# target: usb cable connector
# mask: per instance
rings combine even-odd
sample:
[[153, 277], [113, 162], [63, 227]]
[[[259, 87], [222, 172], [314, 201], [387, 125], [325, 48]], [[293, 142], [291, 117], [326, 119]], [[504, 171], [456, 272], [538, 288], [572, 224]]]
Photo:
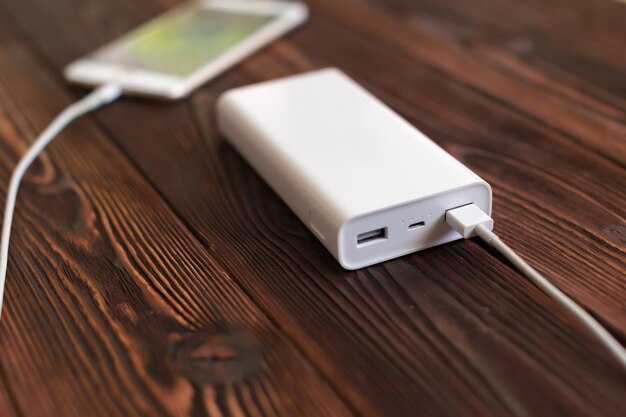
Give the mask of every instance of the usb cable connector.
[[489, 230], [493, 230], [493, 219], [474, 204], [469, 204], [446, 211], [445, 222], [466, 239], [476, 235], [476, 227], [480, 225]]

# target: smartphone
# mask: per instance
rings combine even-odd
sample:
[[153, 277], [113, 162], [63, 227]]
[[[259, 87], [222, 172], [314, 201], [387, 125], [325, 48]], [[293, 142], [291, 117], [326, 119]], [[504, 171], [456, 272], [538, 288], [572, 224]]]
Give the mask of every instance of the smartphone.
[[108, 83], [119, 83], [126, 94], [148, 96], [174, 100], [186, 96], [197, 87], [215, 77], [228, 68], [305, 21], [308, 15], [308, 9], [303, 3], [271, 0], [203, 0], [186, 3], [143, 25], [137, 29], [88, 55], [73, 62], [64, 70], [67, 81], [88, 86], [97, 86]]

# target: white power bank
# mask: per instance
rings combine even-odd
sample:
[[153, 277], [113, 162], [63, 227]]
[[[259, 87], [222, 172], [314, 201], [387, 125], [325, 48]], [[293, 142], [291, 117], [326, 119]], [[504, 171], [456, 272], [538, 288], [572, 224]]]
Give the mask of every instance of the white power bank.
[[219, 128], [225, 136], [346, 269], [356, 269], [463, 237], [445, 223], [446, 210], [473, 203], [491, 215], [491, 189], [489, 185], [338, 69], [326, 69], [305, 74], [239, 88], [227, 92], [218, 100], [217, 111]]

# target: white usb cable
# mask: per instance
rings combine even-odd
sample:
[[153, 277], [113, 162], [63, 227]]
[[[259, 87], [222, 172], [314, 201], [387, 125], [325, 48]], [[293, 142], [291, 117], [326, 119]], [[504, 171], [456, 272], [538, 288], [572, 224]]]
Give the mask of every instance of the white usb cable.
[[32, 163], [41, 153], [45, 148], [65, 127], [78, 118], [89, 112], [114, 101], [122, 95], [122, 88], [116, 84], [107, 84], [98, 88], [83, 98], [68, 107], [54, 119], [51, 123], [33, 143], [18, 163], [12, 175], [8, 188], [0, 246], [0, 316], [1, 318], [4, 290], [7, 271], [10, 235], [17, 195], [21, 182], [26, 172]]
[[539, 273], [514, 252], [511, 248], [502, 242], [496, 234], [491, 231], [493, 227], [493, 220], [478, 207], [472, 204], [447, 211], [446, 222], [456, 231], [466, 238], [477, 235], [499, 252], [533, 283], [578, 319], [599, 339], [621, 364], [626, 369], [626, 351], [622, 345], [595, 319], [586, 311]]

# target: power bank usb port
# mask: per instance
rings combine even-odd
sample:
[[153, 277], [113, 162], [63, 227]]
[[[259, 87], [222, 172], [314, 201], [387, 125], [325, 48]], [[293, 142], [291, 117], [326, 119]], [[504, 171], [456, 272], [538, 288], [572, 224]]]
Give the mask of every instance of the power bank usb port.
[[359, 234], [357, 237], [357, 247], [366, 243], [373, 243], [371, 242], [386, 240], [387, 238], [387, 227], [378, 229]]

